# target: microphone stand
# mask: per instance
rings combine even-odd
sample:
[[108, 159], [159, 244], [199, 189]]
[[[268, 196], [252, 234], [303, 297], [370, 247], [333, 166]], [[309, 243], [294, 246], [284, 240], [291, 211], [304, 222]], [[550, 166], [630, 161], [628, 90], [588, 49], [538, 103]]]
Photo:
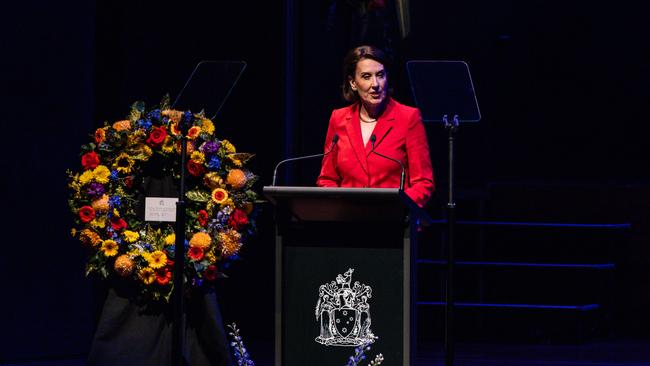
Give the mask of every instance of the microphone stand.
[[375, 151], [375, 145], [376, 137], [373, 133], [370, 138], [370, 143], [371, 141], [372, 147], [371, 152], [377, 155], [395, 162], [399, 164], [401, 168], [400, 184], [399, 188], [400, 192], [404, 190], [405, 182], [405, 168], [402, 162], [396, 159], [387, 156], [382, 154]]
[[172, 366], [182, 366], [186, 365], [184, 358], [184, 326], [183, 322], [184, 300], [184, 269], [185, 247], [185, 210], [186, 204], [185, 199], [185, 178], [187, 147], [187, 135], [189, 128], [190, 121], [188, 121], [184, 113], [178, 126], [181, 133], [180, 174], [180, 178], [179, 197], [176, 208], [176, 221], [175, 234], [176, 236], [174, 254], [174, 274], [173, 281], [174, 285], [172, 297], [173, 301], [172, 338]]
[[275, 186], [278, 167], [282, 164], [287, 162], [306, 159], [318, 157], [323, 156], [323, 157], [327, 155], [332, 152], [335, 146], [339, 139], [338, 135], [334, 135], [332, 141], [331, 147], [328, 151], [324, 153], [305, 156], [293, 158], [286, 159], [279, 162], [276, 166], [274, 170], [272, 182], [271, 186]]
[[449, 167], [448, 195], [447, 214], [447, 280], [445, 298], [445, 337], [444, 341], [445, 355], [445, 366], [452, 366], [454, 361], [454, 274], [455, 270], [454, 265], [455, 260], [454, 253], [455, 208], [454, 195], [454, 134], [457, 130], [459, 125], [458, 115], [454, 115], [453, 120], [449, 121], [448, 116], [444, 115], [443, 120], [448, 131]]

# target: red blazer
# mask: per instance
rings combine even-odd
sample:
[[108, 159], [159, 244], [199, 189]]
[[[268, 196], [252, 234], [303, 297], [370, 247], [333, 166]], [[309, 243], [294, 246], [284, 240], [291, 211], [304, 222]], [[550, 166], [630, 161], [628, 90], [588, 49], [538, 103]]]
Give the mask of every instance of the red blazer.
[[[350, 106], [332, 111], [326, 138], [325, 151], [329, 150], [334, 134], [338, 135], [339, 139], [333, 151], [323, 158], [321, 171], [316, 184], [322, 187], [353, 187], [398, 188], [400, 183], [401, 169], [398, 163], [372, 153], [372, 144], [370, 140], [364, 148], [359, 117], [359, 102]], [[423, 206], [430, 198], [435, 189], [434, 181], [426, 133], [418, 109], [400, 104], [393, 99], [389, 99], [386, 109], [377, 122], [373, 132], [376, 137], [375, 151], [400, 161], [404, 164], [406, 171], [405, 193], [419, 205]]]

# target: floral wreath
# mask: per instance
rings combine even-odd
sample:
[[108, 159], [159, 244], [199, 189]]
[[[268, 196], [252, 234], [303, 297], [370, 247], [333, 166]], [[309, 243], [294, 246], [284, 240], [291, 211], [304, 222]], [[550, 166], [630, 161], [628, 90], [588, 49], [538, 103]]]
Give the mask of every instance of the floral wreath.
[[143, 101], [133, 103], [128, 118], [97, 129], [92, 137], [94, 141], [81, 146], [81, 165], [83, 170], [79, 172], [68, 171], [68, 186], [71, 191], [68, 204], [75, 217], [75, 227], [71, 231], [90, 252], [86, 267], [86, 275], [94, 273], [105, 279], [116, 277], [131, 281], [139, 287], [143, 299], [168, 301], [173, 287], [172, 279], [176, 223], [146, 223], [138, 210], [138, 204], [144, 193], [145, 166], [155, 157], [162, 162], [162, 172], [178, 182], [180, 177], [181, 133], [178, 126], [181, 121], [188, 121], [187, 144], [186, 204], [184, 281], [194, 288], [213, 284], [217, 278], [226, 276], [221, 270], [237, 257], [243, 243], [255, 230], [255, 205], [258, 196], [251, 188], [258, 177], [244, 167], [253, 154], [236, 152], [235, 146], [227, 140], [216, 139], [214, 123], [201, 112], [196, 114], [170, 109], [169, 98], [165, 97], [159, 107], [146, 111]]

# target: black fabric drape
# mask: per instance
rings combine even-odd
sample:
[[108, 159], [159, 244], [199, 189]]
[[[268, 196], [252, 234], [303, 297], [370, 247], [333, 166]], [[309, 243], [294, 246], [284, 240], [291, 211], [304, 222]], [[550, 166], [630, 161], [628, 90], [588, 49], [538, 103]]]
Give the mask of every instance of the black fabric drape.
[[[115, 278], [108, 282], [108, 290], [98, 322], [87, 362], [87, 366], [162, 366], [171, 365], [172, 310], [170, 304], [147, 305], [136, 302], [137, 290], [131, 281]], [[229, 348], [221, 315], [214, 289], [191, 289], [185, 302], [185, 357], [189, 366], [232, 366]], [[177, 197], [178, 189], [172, 177], [166, 174], [161, 160], [154, 156], [147, 164], [145, 177], [139, 186], [138, 216], [144, 217], [144, 197]]]

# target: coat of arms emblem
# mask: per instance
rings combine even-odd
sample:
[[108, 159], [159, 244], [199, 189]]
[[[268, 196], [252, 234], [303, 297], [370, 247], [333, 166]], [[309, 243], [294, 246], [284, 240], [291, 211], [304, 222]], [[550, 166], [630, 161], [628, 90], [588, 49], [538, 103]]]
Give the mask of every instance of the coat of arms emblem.
[[338, 274], [335, 281], [319, 286], [319, 298], [315, 310], [316, 320], [320, 322], [320, 334], [315, 340], [319, 343], [329, 346], [356, 346], [373, 343], [376, 338], [370, 329], [371, 321], [368, 299], [372, 297], [372, 288], [357, 281], [351, 287], [351, 277], [354, 269], [350, 268], [343, 275]]

